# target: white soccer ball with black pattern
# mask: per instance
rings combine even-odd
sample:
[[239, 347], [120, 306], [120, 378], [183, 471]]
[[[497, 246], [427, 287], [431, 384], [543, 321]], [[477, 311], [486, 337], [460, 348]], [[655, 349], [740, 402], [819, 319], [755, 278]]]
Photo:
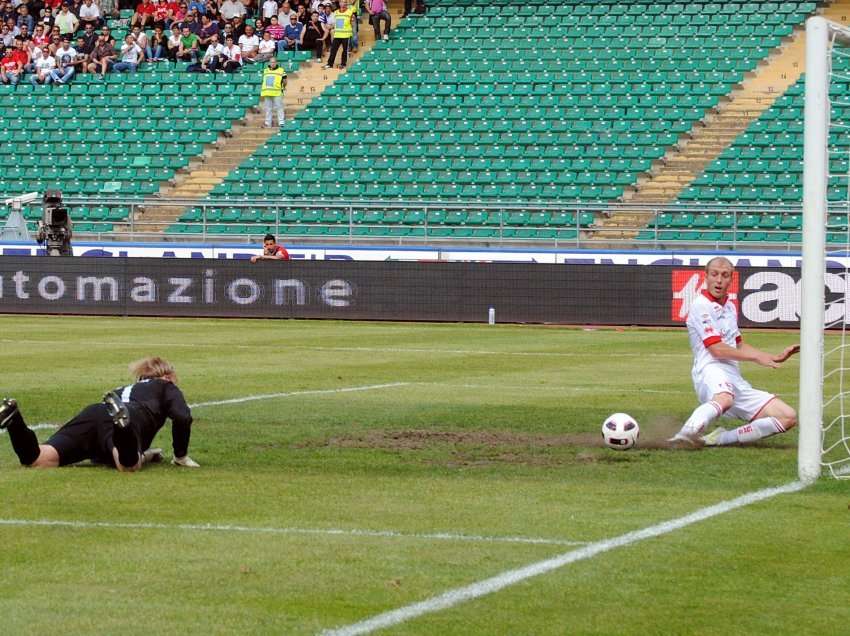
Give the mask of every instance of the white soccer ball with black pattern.
[[639, 426], [636, 420], [629, 415], [624, 413], [614, 413], [607, 418], [602, 426], [602, 434], [605, 446], [614, 450], [628, 450], [636, 446], [640, 432]]

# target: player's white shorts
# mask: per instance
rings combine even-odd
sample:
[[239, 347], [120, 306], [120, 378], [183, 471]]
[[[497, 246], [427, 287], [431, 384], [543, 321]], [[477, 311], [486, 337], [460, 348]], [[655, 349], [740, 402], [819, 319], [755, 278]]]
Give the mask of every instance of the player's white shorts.
[[725, 414], [748, 422], [752, 420], [766, 404], [776, 397], [773, 394], [753, 388], [740, 374], [718, 365], [710, 364], [703, 369], [700, 375], [693, 375], [694, 386], [700, 403], [706, 403], [717, 393], [731, 393], [734, 398], [734, 404]]

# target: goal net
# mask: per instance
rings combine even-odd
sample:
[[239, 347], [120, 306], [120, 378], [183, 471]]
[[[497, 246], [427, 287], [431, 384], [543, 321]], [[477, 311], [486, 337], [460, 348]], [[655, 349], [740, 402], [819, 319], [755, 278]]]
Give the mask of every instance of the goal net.
[[798, 470], [801, 480], [812, 481], [824, 473], [839, 478], [850, 478], [850, 338], [847, 333], [850, 314], [850, 226], [847, 219], [850, 208], [850, 29], [820, 17], [807, 20], [804, 144], [803, 251], [801, 309], [801, 351]]

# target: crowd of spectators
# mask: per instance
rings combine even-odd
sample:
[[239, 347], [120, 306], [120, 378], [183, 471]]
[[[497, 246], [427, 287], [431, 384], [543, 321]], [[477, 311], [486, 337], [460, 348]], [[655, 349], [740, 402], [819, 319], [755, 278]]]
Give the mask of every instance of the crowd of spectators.
[[[367, 16], [375, 31], [376, 39], [388, 39], [391, 24], [386, 0], [183, 0], [142, 0], [134, 7], [125, 0], [0, 0], [0, 83], [17, 85], [28, 73], [31, 84], [68, 83], [78, 73], [91, 73], [101, 77], [110, 72], [134, 72], [142, 64], [167, 60], [188, 62], [187, 70], [198, 72], [236, 72], [245, 64], [263, 62], [284, 51], [310, 51], [317, 61], [327, 52], [333, 50], [329, 63], [333, 64], [337, 48], [342, 45], [342, 66], [346, 61], [348, 51], [357, 49], [361, 16]], [[122, 42], [117, 42], [109, 25], [115, 26], [122, 10], [131, 10], [133, 16], [118, 23], [127, 33]]]

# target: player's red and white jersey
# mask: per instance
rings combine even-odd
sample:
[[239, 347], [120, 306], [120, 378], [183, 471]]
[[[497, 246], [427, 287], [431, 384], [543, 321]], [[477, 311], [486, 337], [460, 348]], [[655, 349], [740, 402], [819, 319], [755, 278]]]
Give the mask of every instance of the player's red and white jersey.
[[717, 364], [725, 366], [738, 374], [738, 362], [729, 360], [718, 360], [709, 352], [708, 347], [721, 342], [735, 348], [742, 341], [737, 322], [737, 308], [734, 302], [728, 298], [717, 300], [704, 289], [691, 305], [687, 320], [690, 343], [694, 356], [693, 375], [698, 376], [708, 364]]

